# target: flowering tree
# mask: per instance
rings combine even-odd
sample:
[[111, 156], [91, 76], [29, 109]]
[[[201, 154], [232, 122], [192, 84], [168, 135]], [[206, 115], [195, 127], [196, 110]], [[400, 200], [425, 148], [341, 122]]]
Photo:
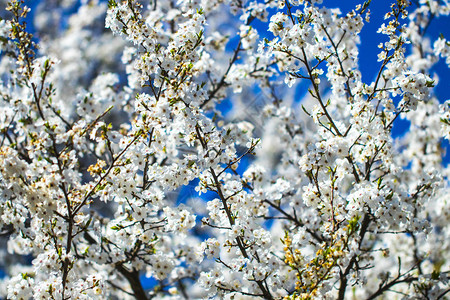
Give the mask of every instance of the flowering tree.
[[[1, 251], [0, 268], [5, 272], [0, 291], [6, 299], [100, 299], [201, 298], [234, 299], [358, 299], [391, 298], [444, 299], [450, 295], [450, 229], [449, 168], [441, 162], [445, 151], [441, 141], [450, 138], [450, 102], [439, 101], [432, 91], [439, 79], [430, 69], [443, 57], [450, 66], [450, 43], [443, 37], [431, 41], [425, 34], [431, 20], [450, 13], [450, 4], [445, 0], [394, 1], [379, 31], [383, 41], [379, 46], [377, 77], [371, 82], [363, 82], [358, 64], [359, 33], [369, 18], [370, 1], [360, 4], [347, 14], [325, 7], [320, 0], [210, 1], [186, 0], [155, 0], [143, 5], [134, 0], [101, 2], [93, 1], [41, 1], [32, 13], [21, 1], [9, 2], [0, 22], [0, 133], [0, 239]], [[405, 117], [412, 125], [402, 138], [393, 139], [391, 132], [395, 121]], [[310, 92], [300, 103], [292, 95], [307, 83]], [[34, 20], [34, 30], [28, 29], [25, 18]], [[232, 107], [231, 113], [224, 113], [224, 103]]]

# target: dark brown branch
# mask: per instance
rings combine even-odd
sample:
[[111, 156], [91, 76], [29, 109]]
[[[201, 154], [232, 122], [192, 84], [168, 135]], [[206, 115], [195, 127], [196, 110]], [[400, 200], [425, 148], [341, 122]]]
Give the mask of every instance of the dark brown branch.
[[148, 300], [147, 296], [144, 289], [143, 288], [139, 278], [139, 272], [135, 271], [136, 270], [130, 271], [127, 269], [121, 264], [116, 264], [116, 268], [119, 272], [121, 274], [126, 278], [130, 285], [133, 292], [134, 296], [137, 300]]
[[[347, 267], [344, 272], [340, 271], [340, 284], [338, 296], [338, 300], [342, 300], [344, 299], [346, 290], [348, 283], [347, 275], [349, 274], [355, 264], [357, 263], [357, 259], [358, 255], [354, 254], [350, 260], [350, 261]], [[359, 247], [360, 247], [371, 221], [370, 215], [366, 213], [363, 218], [361, 225], [361, 227], [359, 237], [360, 238]]]

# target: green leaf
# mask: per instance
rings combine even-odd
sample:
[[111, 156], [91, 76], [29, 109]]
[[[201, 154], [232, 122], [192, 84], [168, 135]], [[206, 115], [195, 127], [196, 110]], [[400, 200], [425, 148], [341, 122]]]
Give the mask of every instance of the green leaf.
[[434, 280], [438, 280], [440, 275], [440, 272], [439, 272], [435, 270], [431, 273], [431, 278]]
[[108, 8], [112, 8], [117, 6], [117, 2], [114, 0], [109, 0], [108, 3]]
[[364, 3], [363, 5], [360, 13], [363, 14], [368, 8], [372, 0], [369, 0], [365, 2]]

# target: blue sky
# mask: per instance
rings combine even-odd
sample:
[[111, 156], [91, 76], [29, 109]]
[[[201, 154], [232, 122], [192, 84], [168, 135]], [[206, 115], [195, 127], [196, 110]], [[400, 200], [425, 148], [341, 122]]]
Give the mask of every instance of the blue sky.
[[[394, 1], [388, 0], [372, 0], [370, 5], [371, 15], [370, 22], [365, 24], [361, 33], [360, 64], [363, 79], [366, 83], [372, 81], [378, 71], [380, 65], [377, 61], [377, 55], [379, 52], [377, 45], [381, 42], [385, 41], [383, 36], [376, 31], [384, 21], [384, 14], [390, 10], [390, 4]], [[438, 73], [441, 81], [439, 85], [435, 88], [435, 93], [441, 102], [450, 98], [450, 90], [447, 86], [447, 81], [450, 76], [450, 70], [442, 60], [432, 69]], [[450, 17], [442, 17], [434, 19], [426, 34], [432, 37], [433, 41], [439, 37], [439, 33], [450, 39]], [[355, 8], [356, 5], [365, 1], [361, 0], [324, 0], [323, 5], [332, 8], [336, 7], [340, 8], [343, 14]], [[27, 1], [30, 7], [35, 8], [40, 1], [38, 0]], [[32, 22], [28, 21], [28, 25], [33, 32]], [[67, 11], [72, 13], [76, 11], [76, 7]], [[33, 10], [30, 17], [33, 18]], [[265, 28], [267, 28], [267, 24], [264, 24]], [[106, 0], [99, 0], [102, 2]]]
[[[377, 56], [380, 51], [378, 45], [387, 40], [385, 36], [377, 32], [381, 25], [385, 22], [384, 16], [387, 12], [391, 11], [390, 6], [393, 0], [372, 0], [369, 8], [371, 12], [370, 18], [370, 22], [365, 24], [360, 35], [361, 43], [359, 46], [359, 64], [363, 82], [370, 84], [375, 78], [381, 65]], [[442, 59], [431, 69], [431, 78], [434, 72], [439, 75], [439, 84], [435, 87], [434, 92], [441, 103], [450, 98], [450, 90], [448, 87], [448, 80], [450, 77], [450, 69]], [[438, 38], [440, 34], [450, 40], [450, 17], [444, 17], [434, 18], [426, 33], [427, 36], [431, 38], [431, 44]], [[343, 15], [355, 8], [356, 5], [364, 2], [364, 0], [324, 0], [322, 5], [332, 8], [339, 8]], [[409, 121], [399, 118], [394, 122], [393, 133], [393, 137], [398, 137], [404, 134], [409, 128]], [[302, 99], [307, 92], [309, 83], [305, 81], [299, 85], [296, 91], [295, 99]], [[255, 20], [253, 24], [263, 37], [268, 25]], [[228, 46], [231, 52], [237, 42], [237, 38]], [[417, 7], [413, 4], [409, 10], [411, 11]], [[450, 162], [450, 157], [447, 155], [446, 163]], [[267, 33], [267, 38], [271, 37], [271, 33]], [[223, 105], [226, 111], [226, 105]]]
[[[379, 69], [380, 63], [376, 61], [379, 50], [377, 46], [380, 42], [384, 42], [383, 36], [376, 31], [384, 21], [384, 14], [390, 10], [390, 3], [393, 1], [379, 0], [373, 0], [370, 5], [371, 15], [370, 22], [365, 25], [361, 33], [361, 42], [359, 62], [361, 72], [364, 81], [370, 83], [375, 77]], [[439, 82], [433, 91], [441, 103], [450, 99], [450, 91], [449, 87], [450, 69], [442, 59], [430, 70], [439, 74]], [[450, 39], [450, 17], [442, 16], [433, 20], [427, 31], [427, 35], [431, 38], [431, 42], [437, 39], [441, 33], [446, 39]], [[332, 7], [339, 7], [344, 13], [352, 9], [360, 1], [350, 0], [352, 1], [324, 0], [327, 6]], [[402, 136], [409, 128], [409, 122], [403, 119], [397, 119], [394, 124], [393, 131], [393, 137]], [[444, 164], [450, 163], [450, 149], [448, 141], [444, 139], [442, 146], [447, 149], [447, 153], [443, 160]]]

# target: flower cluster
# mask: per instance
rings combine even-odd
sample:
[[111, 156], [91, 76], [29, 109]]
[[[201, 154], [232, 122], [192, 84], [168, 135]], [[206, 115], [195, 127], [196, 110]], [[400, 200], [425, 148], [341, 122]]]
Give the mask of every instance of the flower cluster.
[[[11, 0], [0, 20], [0, 268], [0, 296], [9, 299], [271, 299], [372, 299], [376, 298], [443, 299], [449, 295], [450, 255], [450, 182], [446, 140], [450, 139], [450, 102], [439, 100], [433, 87], [446, 82], [434, 72], [433, 66], [450, 60], [449, 43], [443, 35], [434, 41], [426, 34], [429, 25], [450, 14], [449, 1], [393, 1], [378, 32], [382, 40], [375, 61], [379, 69], [372, 81], [363, 78], [359, 64], [360, 32], [370, 20], [370, 0], [360, 4], [348, 12], [326, 6], [321, 0], [213, 1], [195, 0], [139, 2], [135, 0], [39, 1], [32, 14], [21, 0]], [[410, 124], [403, 136], [393, 138], [393, 127], [402, 119]], [[296, 96], [307, 84], [309, 92], [299, 104]]]

